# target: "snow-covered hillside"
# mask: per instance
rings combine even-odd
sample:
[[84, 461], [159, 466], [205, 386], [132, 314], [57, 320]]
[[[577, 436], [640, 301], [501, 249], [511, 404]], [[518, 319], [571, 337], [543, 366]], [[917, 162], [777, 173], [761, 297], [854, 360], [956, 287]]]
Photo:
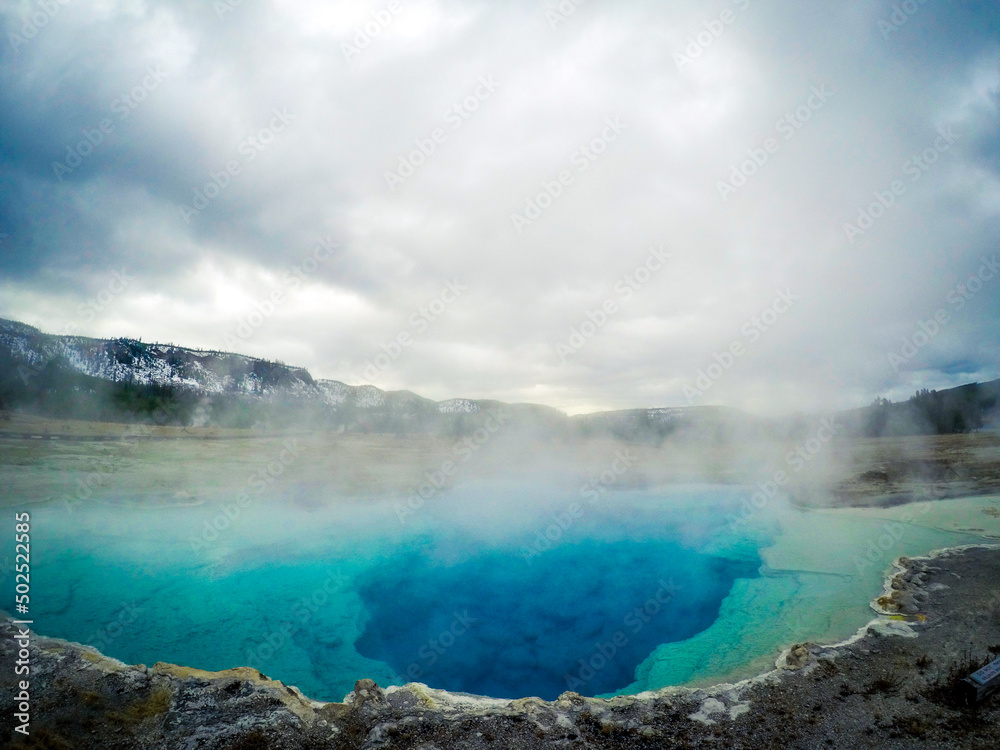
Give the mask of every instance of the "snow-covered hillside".
[[231, 395], [268, 400], [301, 400], [317, 402], [334, 409], [348, 406], [357, 409], [387, 409], [403, 417], [401, 412], [474, 413], [480, 410], [475, 401], [456, 399], [437, 403], [405, 391], [387, 392], [371, 385], [350, 385], [334, 380], [316, 380], [304, 369], [233, 353], [199, 350], [122, 338], [106, 340], [75, 336], [50, 335], [21, 323], [0, 318], [0, 350], [6, 350], [17, 366], [36, 372], [55, 364], [85, 375], [111, 382], [179, 387], [207, 395]]

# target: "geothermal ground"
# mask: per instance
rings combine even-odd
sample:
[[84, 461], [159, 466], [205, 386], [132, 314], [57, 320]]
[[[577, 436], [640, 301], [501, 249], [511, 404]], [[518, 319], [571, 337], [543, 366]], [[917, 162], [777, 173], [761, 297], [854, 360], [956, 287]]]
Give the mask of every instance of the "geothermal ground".
[[[854, 746], [865, 748], [994, 748], [999, 700], [971, 710], [954, 702], [954, 682], [1000, 652], [1000, 549], [981, 547], [907, 560], [881, 593], [871, 581], [856, 593], [858, 605], [873, 599], [879, 611], [853, 642], [835, 646], [800, 644], [763, 658], [778, 668], [735, 684], [711, 686], [720, 679], [690, 679], [687, 686], [603, 699], [564, 693], [558, 700], [477, 698], [413, 684], [390, 688], [362, 679], [342, 703], [321, 703], [248, 667], [213, 674], [196, 669], [205, 664], [128, 666], [88, 647], [32, 634], [31, 739], [17, 736], [11, 715], [2, 717], [0, 736], [13, 738], [18, 748], [437, 748], [662, 747], [803, 748]], [[130, 428], [14, 417], [0, 423], [0, 504], [63, 510], [69, 515], [93, 506], [126, 510], [137, 506], [209, 508], [238, 491], [293, 440], [294, 457], [262, 496], [270, 507], [329, 512], [405, 494], [455, 453], [455, 439], [424, 436], [265, 434], [188, 428]], [[460, 465], [457, 483], [510, 479], [557, 478], [575, 491], [624, 454], [628, 467], [603, 488], [608, 494], [694, 482], [754, 486], [784, 471], [791, 479], [783, 488], [795, 505], [809, 510], [808, 529], [839, 529], [829, 507], [891, 524], [920, 507], [907, 543], [917, 546], [921, 528], [990, 540], [999, 538], [1000, 438], [994, 433], [932, 437], [839, 440], [791, 459], [806, 444], [669, 440], [656, 447], [603, 440], [542, 443], [504, 434], [476, 449]], [[743, 668], [715, 672], [732, 681], [770, 669], [759, 658]], [[7, 620], [0, 651], [13, 664], [17, 628]], [[0, 694], [9, 706], [16, 695], [12, 672], [0, 677]], [[805, 560], [794, 551], [771, 560], [781, 571]], [[973, 506], [946, 498], [983, 498]], [[447, 486], [428, 505], [448, 496]]]
[[690, 482], [713, 484], [749, 484], [772, 477], [775, 470], [785, 470], [792, 480], [785, 489], [797, 504], [810, 507], [876, 506], [929, 497], [957, 497], [1000, 492], [1000, 436], [995, 432], [950, 435], [877, 438], [838, 438], [811, 454], [808, 447], [809, 431], [800, 441], [717, 441], [680, 435], [657, 446], [620, 443], [614, 440], [540, 441], [504, 431], [465, 452], [456, 438], [422, 435], [295, 433], [273, 435], [249, 430], [167, 427], [79, 422], [0, 414], [0, 468], [5, 480], [0, 489], [0, 503], [5, 505], [126, 495], [143, 497], [158, 503], [197, 504], [242, 487], [248, 476], [275, 458], [290, 435], [299, 442], [302, 451], [268, 496], [289, 503], [321, 504], [324, 496], [367, 498], [408, 492], [449, 459], [460, 468], [453, 481], [490, 480], [509, 477], [513, 471], [524, 477], [558, 474], [573, 482], [587, 482], [611, 464], [618, 450], [627, 450], [634, 459], [626, 472], [615, 477], [614, 488], [636, 488]]

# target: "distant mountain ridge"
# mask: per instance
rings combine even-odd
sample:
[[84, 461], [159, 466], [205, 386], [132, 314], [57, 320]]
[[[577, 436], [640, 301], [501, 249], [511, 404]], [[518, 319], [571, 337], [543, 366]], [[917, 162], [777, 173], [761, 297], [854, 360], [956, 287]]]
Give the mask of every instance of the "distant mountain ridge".
[[278, 362], [227, 352], [191, 349], [171, 344], [146, 343], [130, 338], [101, 339], [72, 335], [52, 335], [22, 323], [0, 318], [0, 408], [39, 404], [44, 412], [51, 412], [48, 396], [68, 389], [84, 401], [89, 395], [98, 401], [91, 410], [77, 406], [75, 416], [104, 418], [129, 416], [128, 400], [141, 414], [166, 407], [171, 421], [189, 421], [248, 426], [272, 416], [279, 408], [296, 412], [317, 408], [308, 421], [349, 429], [418, 429], [433, 422], [457, 422], [457, 418], [489, 409], [566, 416], [552, 408], [538, 405], [510, 405], [494, 401], [457, 398], [436, 402], [408, 391], [386, 391], [371, 385], [349, 385], [336, 380], [314, 379], [308, 370]]
[[[283, 427], [299, 425], [311, 428], [369, 432], [429, 432], [460, 435], [476, 430], [490, 411], [549, 435], [604, 435], [624, 439], [661, 440], [680, 429], [693, 429], [711, 437], [794, 435], [802, 430], [802, 419], [770, 420], [721, 406], [656, 407], [592, 413], [570, 417], [551, 407], [534, 404], [512, 404], [491, 400], [455, 398], [437, 402], [409, 391], [386, 391], [371, 385], [350, 385], [335, 380], [315, 379], [306, 369], [240, 354], [145, 342], [127, 338], [106, 339], [48, 334], [24, 323], [0, 318], [0, 409], [19, 409], [56, 417], [114, 421], [155, 420], [162, 423], [232, 427]], [[923, 391], [904, 403], [877, 400], [872, 406], [839, 413], [838, 418], [847, 434], [870, 435], [972, 431], [997, 419], [1000, 380], [934, 392]]]

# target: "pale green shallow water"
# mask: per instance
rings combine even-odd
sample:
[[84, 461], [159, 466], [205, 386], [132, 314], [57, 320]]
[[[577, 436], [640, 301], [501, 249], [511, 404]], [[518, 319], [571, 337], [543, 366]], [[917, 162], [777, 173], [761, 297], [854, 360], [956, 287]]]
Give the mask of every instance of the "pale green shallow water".
[[875, 616], [869, 602], [879, 596], [894, 559], [899, 556], [921, 556], [935, 549], [1000, 540], [1000, 519], [983, 511], [992, 509], [1000, 512], [1000, 495], [916, 503], [891, 508], [800, 511], [784, 506], [764, 509], [746, 525], [757, 528], [771, 521], [779, 522], [782, 530], [772, 545], [760, 551], [765, 563], [761, 579], [737, 580], [714, 625], [687, 641], [662, 645], [637, 668], [637, 681], [618, 693], [633, 693], [681, 684], [700, 686], [752, 677], [773, 667], [779, 650], [799, 641], [837, 642], [849, 637]]

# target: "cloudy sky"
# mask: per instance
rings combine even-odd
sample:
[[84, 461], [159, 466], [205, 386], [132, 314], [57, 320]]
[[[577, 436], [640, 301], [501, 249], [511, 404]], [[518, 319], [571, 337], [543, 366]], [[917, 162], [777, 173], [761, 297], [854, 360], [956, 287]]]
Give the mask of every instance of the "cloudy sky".
[[308, 367], [314, 376], [407, 389], [438, 399], [460, 396], [546, 403], [573, 413], [610, 408], [722, 403], [768, 414], [842, 406], [1000, 376], [1000, 140], [1000, 8], [993, 2], [673, 2], [410, 0], [343, 2], [213, 0], [0, 1], [0, 314], [57, 333], [130, 337], [262, 356]]

